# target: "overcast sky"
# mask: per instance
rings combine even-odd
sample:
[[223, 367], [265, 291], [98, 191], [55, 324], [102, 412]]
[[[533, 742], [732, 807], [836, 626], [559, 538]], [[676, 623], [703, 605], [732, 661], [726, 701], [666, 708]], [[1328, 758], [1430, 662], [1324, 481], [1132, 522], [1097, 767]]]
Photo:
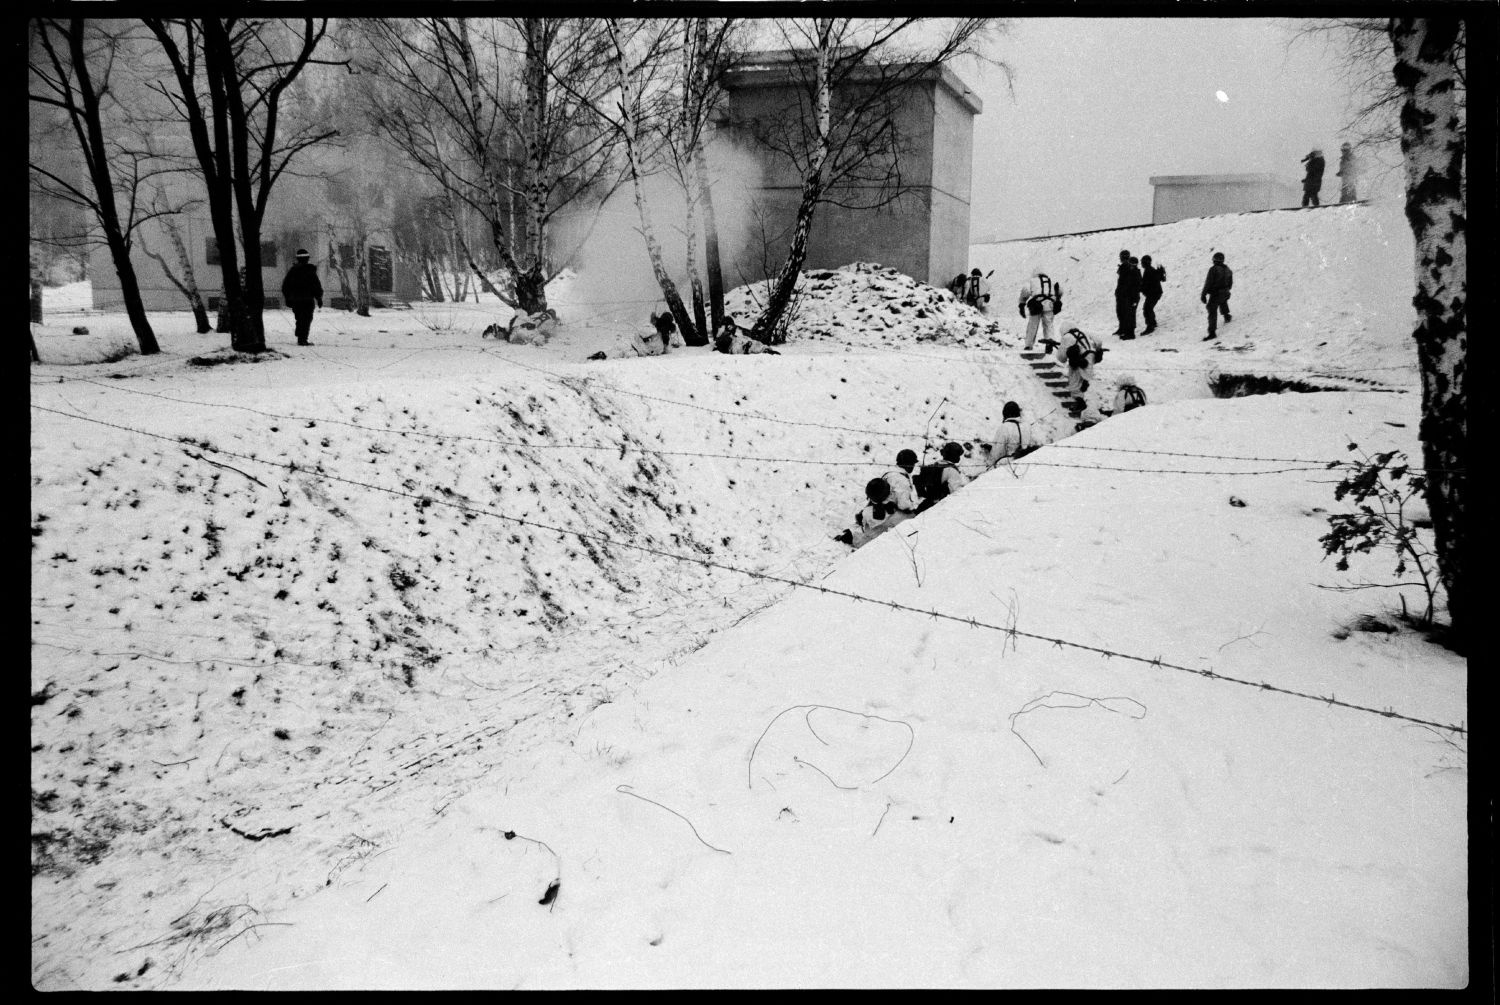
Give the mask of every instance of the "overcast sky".
[[959, 74], [984, 100], [983, 113], [975, 119], [971, 238], [974, 242], [1149, 223], [1153, 193], [1148, 179], [1154, 175], [1269, 172], [1300, 182], [1302, 157], [1314, 146], [1322, 147], [1329, 162], [1322, 196], [1337, 192], [1336, 166], [1347, 95], [1333, 60], [1318, 41], [1287, 45], [1296, 22], [1279, 19], [1019, 18], [992, 48], [1014, 70], [1014, 98], [996, 69], [959, 68]]

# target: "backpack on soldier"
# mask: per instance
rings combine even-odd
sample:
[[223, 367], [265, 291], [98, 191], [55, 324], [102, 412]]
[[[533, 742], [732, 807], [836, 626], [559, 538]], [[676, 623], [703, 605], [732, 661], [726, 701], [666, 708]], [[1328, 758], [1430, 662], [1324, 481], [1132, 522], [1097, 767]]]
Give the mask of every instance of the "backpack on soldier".
[[913, 479], [913, 483], [919, 496], [925, 501], [934, 502], [948, 495], [948, 489], [943, 479], [943, 469], [949, 465], [943, 462], [921, 465]]
[[1065, 357], [1069, 365], [1078, 369], [1086, 367], [1091, 363], [1101, 363], [1106, 350], [1101, 346], [1096, 346], [1085, 333], [1076, 328], [1072, 328], [1063, 334], [1073, 337], [1073, 342], [1066, 351]]
[[1034, 316], [1044, 314], [1047, 302], [1051, 302], [1054, 315], [1060, 313], [1062, 306], [1062, 291], [1060, 285], [1053, 282], [1046, 274], [1038, 273], [1037, 277], [1040, 282], [1040, 290], [1027, 299], [1026, 305], [1028, 314]]
[[982, 276], [971, 274], [968, 278], [963, 299], [966, 304], [977, 309], [981, 307], [983, 303], [989, 299], [989, 295], [982, 293]]

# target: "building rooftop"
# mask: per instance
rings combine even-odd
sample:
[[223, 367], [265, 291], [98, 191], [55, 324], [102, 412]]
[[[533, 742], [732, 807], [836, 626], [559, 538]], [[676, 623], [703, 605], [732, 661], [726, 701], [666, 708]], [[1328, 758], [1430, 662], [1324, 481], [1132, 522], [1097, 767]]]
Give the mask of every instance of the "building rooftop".
[[[811, 50], [777, 50], [746, 53], [723, 78], [722, 86], [727, 90], [739, 88], [774, 86], [794, 81], [801, 82], [804, 74], [796, 64], [812, 57]], [[974, 115], [982, 113], [983, 103], [977, 94], [946, 66], [930, 67], [916, 75], [912, 80], [933, 80], [950, 92]], [[879, 65], [868, 64], [858, 67], [851, 76], [855, 80], [876, 77], [881, 71], [910, 67], [911, 63], [893, 62]]]
[[1220, 184], [1245, 184], [1286, 183], [1284, 179], [1277, 175], [1268, 173], [1241, 173], [1235, 174], [1184, 175], [1151, 176], [1148, 182], [1154, 186]]

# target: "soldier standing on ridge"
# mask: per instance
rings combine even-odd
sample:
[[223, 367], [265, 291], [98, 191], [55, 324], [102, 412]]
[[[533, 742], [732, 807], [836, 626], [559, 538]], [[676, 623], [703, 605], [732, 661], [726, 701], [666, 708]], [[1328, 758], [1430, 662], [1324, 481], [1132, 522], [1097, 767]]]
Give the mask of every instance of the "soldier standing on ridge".
[[1115, 294], [1119, 327], [1115, 333], [1123, 339], [1134, 339], [1136, 326], [1136, 307], [1140, 298], [1142, 277], [1138, 266], [1132, 264], [1131, 256], [1128, 250], [1121, 250]]
[[295, 254], [295, 263], [288, 271], [282, 283], [282, 295], [284, 301], [294, 314], [296, 343], [300, 346], [310, 346], [308, 339], [315, 303], [318, 308], [322, 307], [323, 290], [314, 265], [310, 265], [310, 252], [299, 248]]
[[1157, 329], [1154, 307], [1163, 295], [1162, 283], [1167, 276], [1164, 267], [1153, 265], [1151, 256], [1146, 255], [1141, 257], [1142, 273], [1142, 283], [1141, 287], [1144, 298], [1142, 306], [1142, 315], [1145, 326], [1140, 335], [1149, 335]]
[[1307, 156], [1303, 158], [1302, 163], [1306, 164], [1306, 172], [1303, 182], [1303, 194], [1301, 206], [1305, 208], [1310, 205], [1316, 207], [1320, 205], [1319, 197], [1325, 166], [1322, 150], [1314, 148]]
[[1230, 296], [1233, 280], [1232, 270], [1225, 263], [1225, 256], [1221, 251], [1213, 254], [1213, 264], [1207, 274], [1201, 295], [1202, 302], [1207, 306], [1208, 316], [1208, 332], [1203, 341], [1216, 339], [1217, 315], [1221, 312], [1226, 323], [1233, 320], [1227, 305]]

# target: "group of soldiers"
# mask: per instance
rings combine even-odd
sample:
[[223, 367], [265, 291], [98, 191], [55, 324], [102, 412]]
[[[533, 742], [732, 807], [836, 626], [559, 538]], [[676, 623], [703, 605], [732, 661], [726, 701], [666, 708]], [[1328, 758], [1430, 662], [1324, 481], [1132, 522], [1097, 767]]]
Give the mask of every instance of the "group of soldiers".
[[[1325, 160], [1321, 149], [1315, 148], [1300, 161], [1305, 167], [1301, 207], [1316, 207], [1320, 205], [1320, 194], [1325, 167]], [[1357, 202], [1357, 187], [1359, 167], [1349, 142], [1341, 144], [1339, 166], [1335, 176], [1340, 178], [1340, 203]]]
[[[909, 448], [898, 451], [893, 469], [868, 482], [865, 487], [866, 504], [855, 514], [853, 524], [833, 536], [835, 540], [857, 548], [897, 525], [928, 509], [968, 484], [970, 479], [958, 466], [972, 449], [951, 440], [942, 446], [937, 463], [920, 465], [917, 453]], [[989, 441], [977, 443], [978, 448], [985, 456], [981, 462], [984, 471], [1025, 456], [1041, 446], [1022, 425], [1022, 408], [1016, 401], [1007, 401], [1002, 410], [1002, 420]], [[1129, 375], [1118, 378], [1118, 389], [1111, 414], [1125, 412], [1147, 404], [1145, 395]]]

